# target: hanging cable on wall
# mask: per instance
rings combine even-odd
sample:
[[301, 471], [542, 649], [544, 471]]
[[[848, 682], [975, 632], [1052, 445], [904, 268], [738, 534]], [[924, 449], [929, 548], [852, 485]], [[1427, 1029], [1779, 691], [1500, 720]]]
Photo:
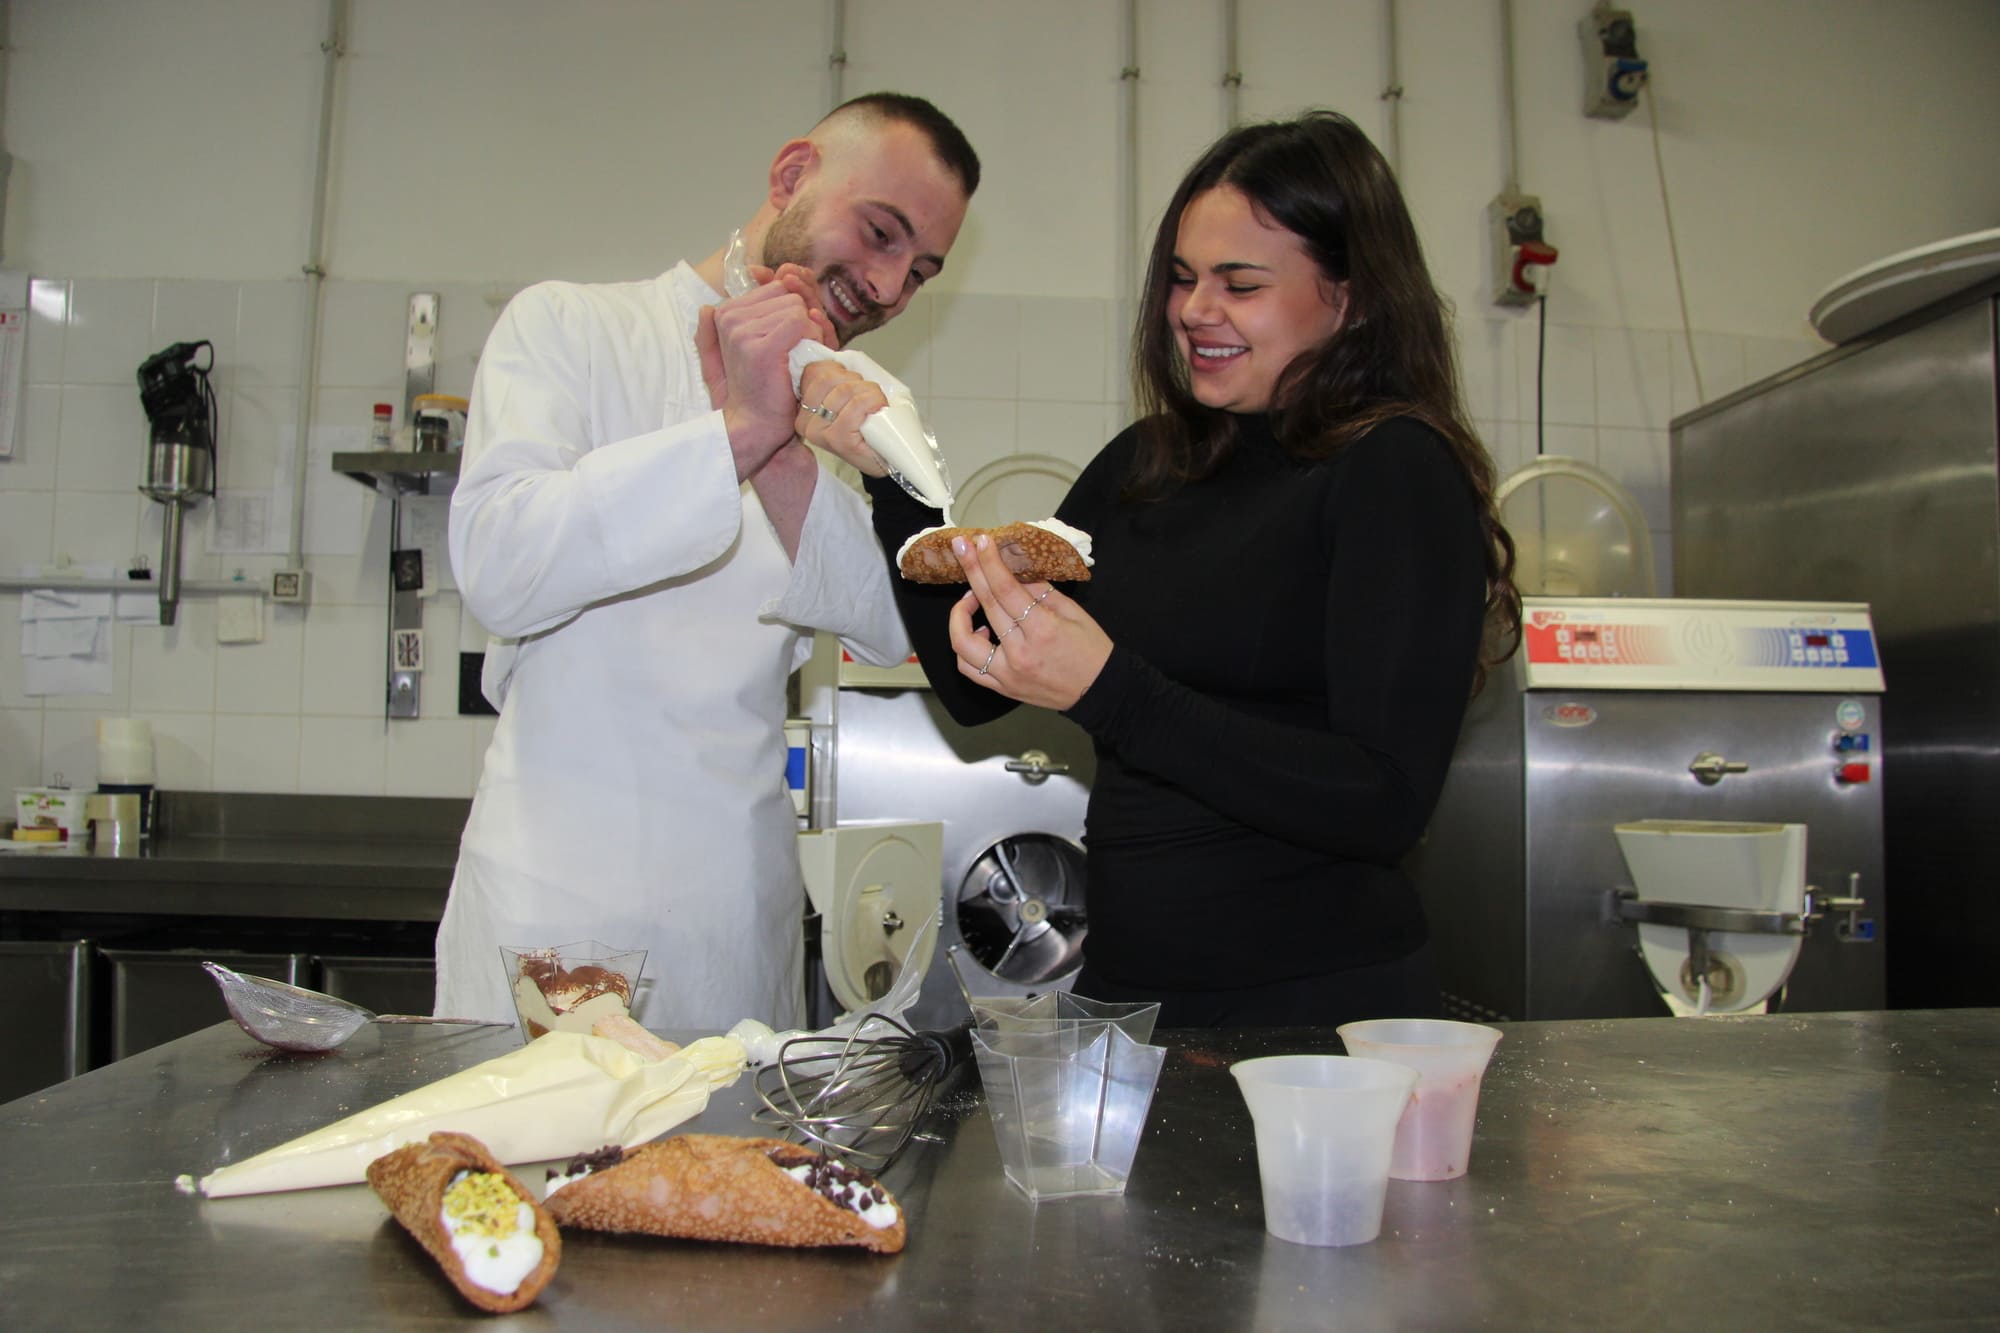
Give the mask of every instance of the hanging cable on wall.
[[1653, 152], [1682, 325], [1698, 402], [1706, 402], [1700, 365], [1694, 344], [1684, 276], [1671, 209], [1669, 189], [1663, 163], [1661, 140], [1656, 109], [1657, 91], [1649, 79], [1649, 88], [1644, 98], [1650, 127]]

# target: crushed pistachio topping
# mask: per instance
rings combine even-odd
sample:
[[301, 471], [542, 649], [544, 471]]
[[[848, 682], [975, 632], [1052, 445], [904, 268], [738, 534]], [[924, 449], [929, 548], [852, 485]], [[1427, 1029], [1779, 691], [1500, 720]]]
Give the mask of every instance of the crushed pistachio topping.
[[522, 1201], [503, 1177], [493, 1173], [465, 1171], [456, 1175], [443, 1196], [443, 1214], [447, 1227], [456, 1235], [504, 1239], [518, 1233]]

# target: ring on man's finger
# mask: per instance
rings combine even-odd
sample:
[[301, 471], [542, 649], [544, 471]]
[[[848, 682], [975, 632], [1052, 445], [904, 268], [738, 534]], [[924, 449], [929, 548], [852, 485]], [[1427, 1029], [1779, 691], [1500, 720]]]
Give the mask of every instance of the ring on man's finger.
[[829, 422], [835, 419], [836, 413], [827, 409], [824, 405], [812, 406], [801, 404], [802, 410], [815, 415]]

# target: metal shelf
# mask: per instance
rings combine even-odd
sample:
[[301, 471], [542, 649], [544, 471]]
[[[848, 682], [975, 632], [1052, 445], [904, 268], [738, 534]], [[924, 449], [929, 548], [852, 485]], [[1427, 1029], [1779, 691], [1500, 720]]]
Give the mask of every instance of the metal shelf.
[[334, 453], [331, 460], [332, 469], [380, 493], [392, 496], [419, 495], [448, 492], [454, 486], [460, 466], [460, 455], [455, 452], [360, 451]]

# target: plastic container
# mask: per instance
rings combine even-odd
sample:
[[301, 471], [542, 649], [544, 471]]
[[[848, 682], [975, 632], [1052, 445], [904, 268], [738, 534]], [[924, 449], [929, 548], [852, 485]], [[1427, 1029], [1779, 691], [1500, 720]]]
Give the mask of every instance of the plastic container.
[[1099, 1001], [1060, 990], [1029, 997], [998, 997], [973, 999], [970, 1006], [977, 1026], [992, 1033], [1042, 1033], [1067, 1030], [1074, 1035], [1092, 1035], [1091, 1026], [1108, 1024], [1119, 1029], [1132, 1041], [1143, 1045], [1150, 1040], [1160, 1008], [1159, 1003], [1122, 1003]]
[[613, 1014], [629, 1015], [639, 987], [647, 950], [619, 949], [593, 940], [546, 947], [500, 946], [501, 959], [524, 1040], [532, 1040], [551, 1031], [573, 1031], [588, 1034], [598, 1019]]
[[1389, 1169], [1390, 1178], [1409, 1181], [1441, 1181], [1459, 1177], [1467, 1172], [1483, 1073], [1502, 1034], [1489, 1026], [1445, 1020], [1389, 1019], [1344, 1024], [1336, 1029], [1349, 1055], [1401, 1063], [1418, 1071], [1415, 1091], [1399, 1122]]
[[1397, 1125], [1418, 1080], [1418, 1072], [1404, 1064], [1346, 1056], [1292, 1055], [1250, 1059], [1230, 1066], [1253, 1117], [1267, 1231], [1281, 1240], [1313, 1246], [1346, 1246], [1369, 1242], [1379, 1234]]
[[1035, 1202], [1082, 1196], [1118, 1195], [1124, 1193], [1165, 1054], [1165, 1048], [1140, 1044], [1110, 1022], [1053, 1024], [1036, 1031], [999, 1031], [975, 1028], [971, 1035], [1004, 1172], [1010, 1183]]
[[373, 407], [373, 413], [369, 448], [374, 451], [389, 451], [393, 446], [392, 426], [393, 420], [393, 406], [388, 403], [375, 403]]

